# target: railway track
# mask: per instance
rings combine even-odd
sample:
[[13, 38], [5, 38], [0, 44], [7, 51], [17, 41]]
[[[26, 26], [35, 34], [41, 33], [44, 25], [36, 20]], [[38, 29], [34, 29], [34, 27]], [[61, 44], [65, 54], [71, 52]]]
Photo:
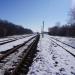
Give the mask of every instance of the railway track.
[[64, 44], [73, 48], [74, 50], [75, 48], [75, 47], [72, 46], [59, 40], [55, 38], [51, 37], [51, 38]]
[[[31, 64], [33, 58], [36, 51], [37, 50], [35, 50], [39, 39], [39, 35], [35, 36], [29, 39], [29, 40], [22, 44], [17, 46], [18, 47], [15, 47], [12, 49], [8, 51], [0, 57], [0, 75], [20, 75], [22, 73], [26, 74], [28, 72], [28, 68]], [[23, 71], [24, 69], [24, 73]]]
[[31, 36], [32, 35], [26, 35], [28, 36], [23, 36], [16, 38], [12, 37], [14, 38], [10, 38], [7, 40], [0, 41], [0, 45], [2, 45], [8, 43], [13, 42], [20, 39], [24, 39], [23, 38]]
[[11, 54], [24, 45], [28, 42], [36, 36], [34, 36], [25, 42], [16, 46], [15, 47], [5, 51], [0, 52], [2, 55], [0, 57], [0, 61], [5, 58], [9, 55]]
[[51, 37], [51, 41], [53, 42], [65, 50], [69, 53], [74, 57], [75, 57], [75, 48], [63, 42]]

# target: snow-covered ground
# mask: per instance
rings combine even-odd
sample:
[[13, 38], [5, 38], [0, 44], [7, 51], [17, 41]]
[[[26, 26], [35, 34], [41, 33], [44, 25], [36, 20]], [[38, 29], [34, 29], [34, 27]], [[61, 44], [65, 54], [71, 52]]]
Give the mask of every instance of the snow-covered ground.
[[[70, 43], [68, 44], [67, 42], [69, 41], [67, 40], [67, 42], [65, 41], [65, 43], [64, 42], [63, 43], [61, 41], [51, 38], [52, 41], [54, 41], [57, 44], [64, 48], [65, 50], [69, 51], [71, 53], [75, 56], [75, 47], [73, 48], [72, 45], [70, 45]], [[66, 42], [67, 44], [65, 44]], [[67, 39], [68, 39], [68, 38]], [[72, 42], [72, 41], [71, 41]]]
[[[0, 46], [0, 52], [3, 51], [5, 51], [9, 49], [13, 48], [13, 47], [23, 43], [32, 37], [36, 35], [33, 34], [32, 36], [26, 37], [22, 39], [17, 40], [12, 42], [1, 45]], [[17, 37], [17, 36], [16, 35], [16, 37]]]
[[27, 36], [30, 36], [32, 34], [26, 34], [24, 35], [19, 35], [9, 36], [5, 38], [0, 38], [0, 44], [4, 42], [10, 41], [13, 40], [17, 40]]
[[[58, 37], [58, 36], [53, 37], [53, 38], [57, 39], [65, 43], [68, 44], [72, 46], [75, 47], [75, 38], [71, 38], [71, 37]], [[52, 36], [51, 36], [52, 37]]]
[[[40, 40], [38, 44], [37, 50], [39, 50], [39, 52], [37, 53], [37, 56], [34, 58], [34, 61], [31, 67], [30, 67], [30, 69], [27, 75], [75, 75], [75, 57], [73, 57], [71, 54], [68, 53], [66, 50], [65, 50], [63, 48], [59, 46], [55, 43], [51, 41], [51, 36], [47, 35], [44, 36], [44, 38], [40, 38]], [[62, 38], [62, 41], [64, 39], [65, 43], [70, 44], [71, 43], [71, 45], [75, 46], [75, 43], [71, 43], [71, 42], [74, 42], [75, 39], [74, 38], [73, 39], [72, 38], [66, 38], [64, 37], [64, 38], [60, 37], [60, 39]], [[70, 40], [71, 39], [71, 42], [69, 42]]]

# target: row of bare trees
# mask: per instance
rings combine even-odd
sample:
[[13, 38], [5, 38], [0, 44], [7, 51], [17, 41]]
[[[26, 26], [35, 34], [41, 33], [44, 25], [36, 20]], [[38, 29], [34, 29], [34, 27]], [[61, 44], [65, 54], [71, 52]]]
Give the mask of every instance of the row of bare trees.
[[74, 8], [71, 10], [69, 22], [66, 24], [61, 26], [58, 24], [57, 24], [53, 27], [49, 28], [48, 32], [51, 36], [52, 35], [58, 36], [56, 35], [61, 36], [70, 36], [75, 37], [75, 8]]
[[12, 23], [5, 20], [0, 20], [0, 37], [10, 36], [13, 35], [26, 34], [33, 33], [32, 30], [23, 28], [22, 26], [16, 25]]
[[59, 26], [55, 26], [51, 28], [49, 28], [49, 34], [52, 35], [58, 36], [56, 35], [61, 36], [75, 36], [75, 24], [71, 24], [73, 25], [64, 25], [60, 27]]

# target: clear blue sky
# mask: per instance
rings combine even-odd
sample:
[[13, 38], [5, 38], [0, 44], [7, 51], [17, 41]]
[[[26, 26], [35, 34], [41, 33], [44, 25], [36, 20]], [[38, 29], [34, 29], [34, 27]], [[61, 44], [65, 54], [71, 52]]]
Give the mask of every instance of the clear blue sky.
[[68, 14], [70, 9], [70, 0], [0, 0], [0, 18], [6, 20], [7, 20], [16, 24], [22, 25], [22, 26], [33, 29], [35, 31], [40, 31], [42, 24], [43, 19], [45, 22], [45, 29], [46, 31], [48, 27], [52, 27], [56, 22], [61, 22], [61, 24], [65, 24], [63, 23], [67, 22], [68, 18]]

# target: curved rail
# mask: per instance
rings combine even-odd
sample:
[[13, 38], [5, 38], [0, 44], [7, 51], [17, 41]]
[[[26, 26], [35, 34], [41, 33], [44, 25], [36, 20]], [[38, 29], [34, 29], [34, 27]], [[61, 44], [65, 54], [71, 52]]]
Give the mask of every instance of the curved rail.
[[[68, 52], [68, 53], [70, 53], [73, 57], [75, 57], [75, 54], [71, 51], [68, 48], [69, 47], [71, 48], [71, 50], [75, 50], [75, 48], [72, 48], [71, 46], [67, 45], [53, 38], [51, 38], [51, 41], [53, 41], [56, 44]], [[63, 44], [67, 46], [67, 48], [62, 46], [62, 45], [60, 45], [59, 43]], [[59, 42], [58, 44], [57, 42]], [[55, 41], [54, 41], [55, 40]], [[57, 42], [56, 41], [57, 41]]]
[[[21, 37], [20, 37], [17, 39], [13, 38], [12, 40], [8, 39], [9, 40], [0, 41], [1, 42], [3, 43], [0, 43], [0, 45], [1, 45], [12, 42], [17, 40], [22, 39], [26, 37], [29, 37], [31, 35], [26, 35], [28, 36], [23, 37], [25, 36]], [[4, 41], [5, 41], [5, 42], [4, 43]]]
[[72, 46], [59, 40], [52, 37], [51, 38], [62, 43], [75, 49], [75, 47]]

